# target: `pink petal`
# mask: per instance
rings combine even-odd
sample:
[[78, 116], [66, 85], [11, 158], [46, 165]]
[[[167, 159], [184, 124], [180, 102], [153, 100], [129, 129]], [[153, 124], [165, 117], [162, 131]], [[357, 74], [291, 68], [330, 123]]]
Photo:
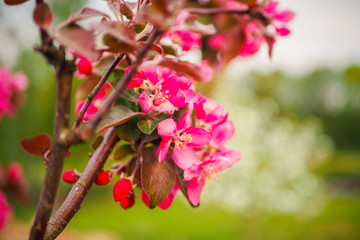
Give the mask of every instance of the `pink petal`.
[[163, 139], [160, 144], [158, 148], [157, 147], [158, 158], [159, 162], [161, 162], [165, 160], [170, 146], [171, 140], [172, 139]]
[[222, 49], [225, 44], [226, 40], [225, 37], [226, 36], [222, 34], [218, 34], [216, 35], [215, 35], [209, 38], [208, 42], [207, 42], [209, 47], [215, 49], [215, 50], [219, 50]]
[[192, 165], [201, 163], [200, 159], [198, 157], [195, 152], [191, 147], [187, 147], [184, 149], [180, 147], [176, 146], [175, 147], [172, 156], [174, 161], [181, 169], [185, 170], [191, 167]]
[[187, 192], [188, 196], [188, 197], [191, 203], [196, 206], [199, 204], [200, 200], [201, 193], [203, 188], [205, 184], [205, 180], [202, 178], [198, 180], [199, 179], [195, 178], [189, 181]]
[[202, 164], [196, 165], [198, 164], [195, 164], [193, 165], [188, 169], [184, 171], [184, 180], [186, 181], [190, 181], [191, 179], [200, 177], [202, 173]]
[[201, 75], [201, 81], [204, 82], [209, 82], [213, 79], [214, 75], [214, 71], [212, 67], [209, 65], [209, 61], [207, 60], [202, 60], [201, 65], [200, 63]]
[[205, 121], [205, 122], [213, 124], [218, 124], [218, 123], [223, 121], [227, 116], [228, 115], [224, 114], [224, 107], [223, 105], [219, 105], [210, 113], [206, 116]]
[[217, 145], [221, 146], [225, 145], [228, 140], [232, 138], [235, 132], [235, 127], [232, 121], [228, 121], [215, 127], [211, 132], [213, 142]]
[[178, 108], [181, 108], [185, 106], [185, 96], [182, 90], [181, 90], [177, 92], [176, 96], [173, 97], [168, 100], [173, 104], [171, 105], [173, 105]]
[[213, 167], [214, 169], [218, 171], [222, 171], [225, 169], [229, 168], [234, 164], [239, 161], [240, 161], [241, 157], [241, 153], [237, 151], [233, 150], [226, 150], [228, 151], [216, 153], [212, 156], [209, 161], [212, 161]]
[[191, 137], [192, 139], [190, 143], [187, 144], [190, 146], [201, 146], [205, 144], [209, 143], [211, 135], [204, 129], [195, 127], [190, 127], [184, 131], [184, 133], [189, 134], [191, 134]]
[[185, 113], [180, 119], [177, 125], [177, 127], [178, 131], [182, 131], [190, 127], [191, 127], [192, 123], [192, 119], [193, 105], [191, 102], [188, 106], [188, 110]]
[[284, 27], [282, 28], [275, 28], [277, 33], [282, 36], [286, 36], [290, 34], [290, 30]]
[[166, 138], [171, 138], [175, 136], [177, 132], [176, 122], [172, 119], [168, 118], [170, 119], [166, 119], [159, 123], [158, 128], [158, 133], [161, 137]]
[[275, 18], [277, 18], [275, 19], [281, 22], [288, 22], [292, 20], [294, 18], [295, 14], [293, 11], [287, 10], [283, 10], [285, 11], [282, 11], [276, 14]]
[[161, 90], [162, 93], [170, 97], [174, 97], [177, 93], [179, 89], [180, 85], [180, 81], [179, 81], [178, 77], [174, 76], [172, 76], [167, 78], [161, 83], [160, 83], [162, 87]]
[[147, 113], [151, 110], [153, 106], [152, 102], [146, 92], [147, 91], [143, 91], [140, 95], [139, 98], [139, 102], [145, 112]]
[[277, 8], [278, 2], [276, 1], [271, 1], [268, 5], [264, 7], [264, 11], [267, 13], [271, 14], [275, 12], [276, 6]]

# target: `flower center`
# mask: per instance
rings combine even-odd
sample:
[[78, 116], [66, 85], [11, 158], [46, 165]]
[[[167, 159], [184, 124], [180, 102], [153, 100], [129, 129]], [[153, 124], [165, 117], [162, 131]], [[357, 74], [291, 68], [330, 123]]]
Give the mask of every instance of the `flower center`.
[[170, 95], [169, 94], [169, 90], [161, 91], [162, 89], [162, 85], [160, 84], [155, 87], [155, 91], [154, 95], [153, 104], [156, 106], [158, 106], [163, 103], [168, 101], [168, 99], [172, 96]]
[[185, 133], [184, 133], [180, 136], [179, 136], [177, 140], [174, 141], [175, 145], [180, 147], [184, 149], [186, 149], [186, 146], [187, 144], [192, 142], [192, 138], [191, 134]]

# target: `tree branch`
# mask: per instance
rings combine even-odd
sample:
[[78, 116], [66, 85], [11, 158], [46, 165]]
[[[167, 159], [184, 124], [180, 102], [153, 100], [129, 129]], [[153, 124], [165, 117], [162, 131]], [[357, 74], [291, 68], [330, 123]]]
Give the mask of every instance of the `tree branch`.
[[107, 80], [118, 64], [124, 56], [126, 54], [121, 54], [116, 58], [106, 73], [98, 83], [92, 91], [92, 92], [88, 94], [87, 98], [84, 104], [81, 108], [77, 117], [75, 120], [73, 127], [73, 130], [79, 126], [84, 115], [87, 109], [95, 97]]
[[74, 62], [65, 60], [65, 55], [62, 64], [55, 65], [56, 79], [56, 109], [52, 145], [50, 151], [50, 156], [43, 187], [39, 200], [36, 214], [30, 234], [29, 239], [34, 240], [43, 239], [46, 227], [52, 211], [61, 175], [64, 159], [69, 147], [61, 140], [62, 135], [69, 127], [70, 106], [71, 100], [72, 77], [75, 69]]
[[51, 240], [56, 238], [60, 234], [80, 208], [82, 202], [85, 197], [90, 189], [96, 178], [99, 172], [102, 168], [106, 161], [111, 151], [115, 145], [119, 140], [117, 136], [114, 128], [107, 129], [107, 131], [101, 144], [96, 150], [90, 159], [84, 171], [81, 175], [79, 179], [74, 185], [64, 202], [51, 219], [46, 230], [45, 236], [44, 240]]

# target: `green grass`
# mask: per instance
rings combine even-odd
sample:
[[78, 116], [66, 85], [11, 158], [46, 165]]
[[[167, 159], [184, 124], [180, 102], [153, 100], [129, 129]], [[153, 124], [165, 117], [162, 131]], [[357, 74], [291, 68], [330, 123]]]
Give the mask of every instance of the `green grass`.
[[[208, 240], [217, 239], [278, 239], [327, 239], [360, 239], [360, 199], [340, 199], [331, 201], [318, 216], [310, 218], [302, 218], [298, 215], [279, 215], [259, 213], [250, 216], [237, 212], [227, 211], [224, 207], [214, 203], [204, 204], [198, 208], [194, 209], [178, 199], [174, 203], [168, 210], [155, 209], [149, 211], [138, 197], [135, 206], [125, 211], [109, 197], [94, 196], [91, 200], [85, 201], [81, 209], [69, 225], [69, 229], [76, 229], [82, 231], [99, 230], [106, 230], [112, 232], [120, 239], [132, 240], [155, 239], [170, 239], [174, 240], [189, 239], [204, 239]], [[107, 191], [106, 195], [111, 194]]]

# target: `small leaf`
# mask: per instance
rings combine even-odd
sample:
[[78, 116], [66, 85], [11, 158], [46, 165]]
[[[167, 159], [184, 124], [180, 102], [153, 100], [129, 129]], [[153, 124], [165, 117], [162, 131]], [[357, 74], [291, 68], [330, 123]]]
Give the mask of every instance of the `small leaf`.
[[85, 57], [90, 61], [97, 61], [102, 55], [101, 51], [95, 49], [95, 38], [94, 34], [90, 31], [83, 28], [77, 25], [73, 24], [61, 29], [55, 33], [55, 38], [63, 45], [73, 50], [79, 54]]
[[164, 161], [160, 163], [158, 160], [158, 156], [153, 148], [145, 148], [142, 152], [143, 161], [142, 163], [141, 172], [142, 186], [144, 190], [149, 197], [150, 198], [149, 207], [152, 208], [156, 207], [159, 204], [169, 195], [173, 188], [175, 184], [175, 165], [172, 160], [168, 158]]
[[100, 134], [101, 135], [97, 135], [93, 142], [90, 144], [90, 148], [95, 151], [101, 143], [102, 142], [104, 137]]
[[173, 56], [177, 56], [176, 50], [171, 46], [167, 45], [161, 45], [163, 50], [165, 54], [168, 54]]
[[138, 118], [136, 117], [134, 117], [124, 124], [122, 124], [118, 126], [115, 127], [116, 133], [119, 138], [129, 142], [132, 143], [140, 139], [141, 135], [141, 132], [137, 126]]
[[137, 124], [139, 128], [143, 133], [147, 134], [151, 134], [156, 128], [161, 121], [162, 120], [142, 120], [144, 121], [139, 121]]
[[126, 17], [127, 19], [132, 20], [134, 16], [134, 14], [131, 8], [125, 1], [121, 1], [120, 4], [120, 13]]
[[132, 150], [131, 145], [127, 144], [123, 145], [118, 145], [114, 148], [113, 152], [110, 157], [112, 159], [116, 160], [120, 160], [126, 157], [127, 155], [132, 154], [134, 153], [133, 148]]
[[110, 19], [110, 17], [106, 14], [97, 10], [96, 10], [89, 8], [85, 8], [81, 10], [81, 12], [71, 15], [69, 19], [58, 26], [57, 29], [60, 29], [68, 25], [75, 23], [75, 22], [83, 20], [94, 17], [104, 17], [108, 19]]
[[51, 145], [51, 141], [50, 136], [44, 133], [41, 133], [32, 138], [25, 138], [21, 139], [20, 144], [23, 149], [27, 152], [32, 155], [37, 156], [43, 157], [48, 150], [50, 149]]
[[139, 112], [134, 112], [132, 111], [128, 108], [124, 106], [114, 106], [110, 111], [103, 119], [98, 126], [96, 130], [97, 132], [102, 130], [106, 128], [116, 126], [124, 123], [128, 121], [133, 117], [140, 114]]
[[8, 5], [16, 5], [21, 4], [29, 0], [4, 0], [4, 3]]
[[105, 34], [109, 34], [116, 38], [124, 44], [125, 44], [130, 47], [135, 48], [136, 48], [135, 35], [136, 33], [127, 26], [126, 25], [119, 22], [105, 21], [107, 22], [102, 22], [93, 26], [93, 29], [100, 32]]
[[44, 2], [37, 5], [33, 13], [33, 18], [36, 24], [43, 29], [47, 30], [48, 31], [53, 20], [53, 16], [49, 6], [45, 3]]
[[183, 180], [183, 175], [184, 171], [181, 169], [177, 167], [176, 168], [176, 180], [178, 184], [181, 191], [188, 201], [192, 207], [197, 207], [200, 205], [196, 205], [196, 206], [191, 203], [188, 197], [187, 192], [188, 186], [188, 182]]

